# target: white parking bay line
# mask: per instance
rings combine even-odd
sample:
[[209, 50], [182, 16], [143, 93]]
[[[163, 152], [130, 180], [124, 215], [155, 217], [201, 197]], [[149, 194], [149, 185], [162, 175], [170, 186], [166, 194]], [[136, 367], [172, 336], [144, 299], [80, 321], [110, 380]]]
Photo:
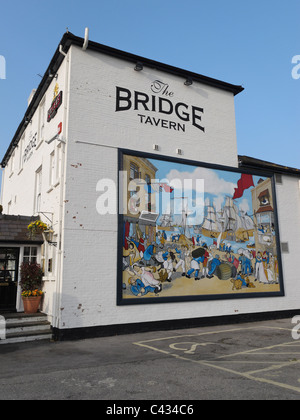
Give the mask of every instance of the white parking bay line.
[[[278, 344], [229, 354], [225, 354], [217, 356], [211, 360], [197, 360], [192, 357], [197, 353], [197, 347], [204, 348], [208, 345], [220, 345], [217, 343], [207, 342], [202, 343], [189, 341], [179, 341], [193, 338], [198, 339], [205, 336], [210, 336], [210, 341], [214, 335], [225, 333], [233, 333], [250, 330], [257, 329], [255, 326], [248, 328], [237, 328], [212, 331], [196, 334], [179, 335], [164, 337], [133, 343], [135, 345], [150, 349], [154, 351], [169, 355], [179, 360], [183, 360], [195, 364], [209, 367], [242, 377], [258, 383], [263, 383], [271, 385], [300, 393], [300, 386], [295, 386], [288, 383], [280, 382], [262, 376], [260, 375], [274, 370], [285, 369], [298, 365], [300, 362], [296, 357], [300, 355], [300, 352], [286, 351], [290, 349], [293, 350], [300, 346], [300, 343], [288, 342]], [[253, 365], [257, 367], [261, 366], [261, 369], [242, 372], [236, 369], [238, 364], [243, 365]], [[289, 356], [289, 360], [275, 360], [273, 356], [284, 357]], [[267, 360], [257, 360], [262, 356], [266, 356]], [[181, 354], [174, 353], [174, 350], [181, 351]], [[251, 360], [246, 360], [246, 356], [251, 356]], [[239, 360], [231, 360], [237, 358], [238, 356]], [[277, 330], [284, 330], [282, 327]], [[229, 366], [224, 366], [227, 362]], [[273, 326], [272, 329], [277, 329]]]

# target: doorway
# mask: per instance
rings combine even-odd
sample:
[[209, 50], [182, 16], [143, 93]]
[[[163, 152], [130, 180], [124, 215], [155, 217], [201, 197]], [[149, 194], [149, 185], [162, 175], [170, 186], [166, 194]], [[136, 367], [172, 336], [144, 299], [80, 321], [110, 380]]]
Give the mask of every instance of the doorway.
[[18, 280], [19, 255], [20, 251], [19, 248], [7, 247], [0, 247], [0, 311], [16, 311], [16, 303]]

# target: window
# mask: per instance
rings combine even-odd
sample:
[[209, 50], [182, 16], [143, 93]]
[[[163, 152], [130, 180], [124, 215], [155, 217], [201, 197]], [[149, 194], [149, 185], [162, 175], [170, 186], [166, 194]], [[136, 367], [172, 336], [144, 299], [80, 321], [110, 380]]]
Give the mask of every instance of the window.
[[267, 190], [262, 191], [258, 197], [258, 198], [260, 202], [260, 207], [270, 206], [270, 196], [268, 188]]
[[137, 165], [131, 162], [130, 165], [130, 180], [138, 179], [140, 178], [140, 174], [139, 169]]
[[52, 191], [53, 187], [56, 187], [59, 183], [61, 176], [62, 155], [62, 151], [61, 144], [59, 144], [56, 149], [52, 151], [50, 155], [49, 174], [49, 184], [50, 188], [48, 192]]
[[145, 175], [145, 179], [147, 186], [148, 191], [147, 198], [147, 204], [148, 212], [151, 212], [151, 186], [150, 188], [151, 183], [151, 179], [149, 175], [147, 174]]
[[10, 159], [10, 174], [12, 175], [14, 171], [15, 165], [15, 151], [14, 151], [11, 156]]
[[57, 184], [60, 181], [61, 175], [62, 156], [62, 148], [60, 143], [57, 147], [56, 156], [56, 178]]
[[15, 282], [17, 281], [18, 271], [18, 261], [19, 253], [18, 249], [14, 248], [2, 248], [1, 246], [0, 251], [0, 283], [4, 283]]
[[45, 97], [42, 102], [41, 101], [39, 116], [39, 142], [43, 141], [44, 140], [45, 118]]
[[52, 273], [53, 267], [53, 260], [54, 259], [50, 258], [48, 260], [48, 273]]
[[22, 168], [23, 170], [23, 151], [25, 136], [25, 134], [24, 134], [19, 143], [19, 170], [20, 172]]
[[41, 207], [41, 201], [42, 183], [42, 167], [40, 167], [36, 172], [36, 179], [35, 192], [34, 209], [34, 213], [38, 213], [40, 211]]
[[37, 247], [33, 247], [27, 246], [29, 247], [24, 247], [24, 251], [23, 262], [28, 263], [26, 262], [31, 262], [36, 263], [37, 261]]
[[56, 174], [55, 157], [55, 151], [53, 151], [50, 155], [50, 171], [49, 182], [50, 186], [53, 186], [55, 183]]

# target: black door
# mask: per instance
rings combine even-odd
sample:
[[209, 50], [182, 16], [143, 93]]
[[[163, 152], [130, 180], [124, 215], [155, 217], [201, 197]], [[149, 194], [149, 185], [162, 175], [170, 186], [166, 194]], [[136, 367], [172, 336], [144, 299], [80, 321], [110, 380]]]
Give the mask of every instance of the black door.
[[16, 311], [16, 301], [18, 278], [19, 252], [19, 248], [8, 248], [0, 247], [0, 311]]

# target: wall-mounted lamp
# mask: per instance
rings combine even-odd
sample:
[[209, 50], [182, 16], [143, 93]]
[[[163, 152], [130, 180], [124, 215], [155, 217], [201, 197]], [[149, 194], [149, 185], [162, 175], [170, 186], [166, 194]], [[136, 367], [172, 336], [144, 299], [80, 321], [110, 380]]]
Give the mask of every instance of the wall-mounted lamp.
[[58, 74], [56, 73], [57, 74], [50, 72], [52, 71], [49, 71], [48, 76], [48, 77], [53, 79], [53, 78], [57, 79], [58, 78]]
[[50, 144], [54, 141], [57, 140], [62, 143], [65, 144], [66, 144], [66, 140], [64, 138], [60, 138], [58, 133], [57, 135], [56, 133], [56, 135], [51, 138], [52, 139], [46, 140], [45, 141], [46, 144]]
[[137, 62], [135, 67], [134, 70], [137, 71], [142, 71], [143, 69], [143, 64], [141, 62]]
[[189, 86], [193, 84], [193, 80], [191, 78], [187, 78], [185, 82], [184, 81], [184, 85]]
[[51, 144], [53, 141], [57, 140], [61, 142], [62, 143], [66, 144], [66, 143], [65, 139], [59, 137], [59, 136], [62, 132], [62, 124], [61, 122], [58, 126], [56, 135], [51, 138], [52, 139], [46, 140], [44, 141], [48, 144]]

